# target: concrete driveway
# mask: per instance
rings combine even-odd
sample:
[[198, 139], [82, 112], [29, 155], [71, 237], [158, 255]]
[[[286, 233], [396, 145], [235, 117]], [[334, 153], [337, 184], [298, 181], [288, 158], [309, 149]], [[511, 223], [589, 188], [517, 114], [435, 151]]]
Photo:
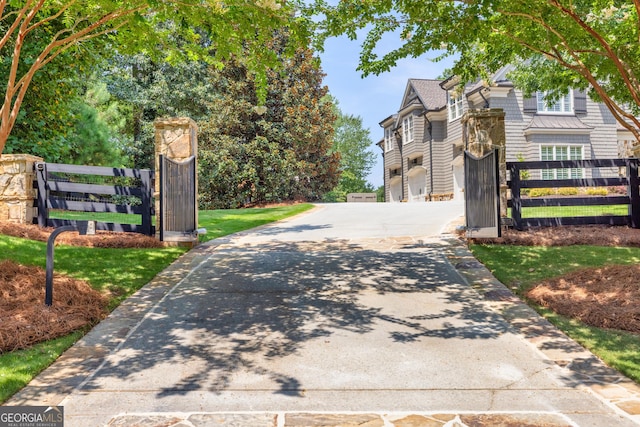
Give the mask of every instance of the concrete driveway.
[[462, 205], [450, 201], [425, 204], [353, 204], [319, 205], [312, 211], [286, 221], [213, 241], [189, 252], [129, 300], [8, 403], [12, 404], [64, 405], [66, 427], [79, 426], [445, 426], [505, 425], [524, 426], [635, 426], [640, 405], [638, 388], [546, 323], [514, 297], [471, 257], [457, 240], [442, 233], [448, 223], [462, 215]]

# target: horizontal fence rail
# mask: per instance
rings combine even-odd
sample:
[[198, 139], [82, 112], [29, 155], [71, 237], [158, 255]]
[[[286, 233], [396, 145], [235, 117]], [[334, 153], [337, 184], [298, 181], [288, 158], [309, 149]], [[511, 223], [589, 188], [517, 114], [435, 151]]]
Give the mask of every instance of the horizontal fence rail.
[[136, 232], [152, 236], [155, 232], [152, 221], [154, 207], [152, 197], [154, 171], [143, 169], [115, 168], [38, 162], [34, 165], [37, 178], [36, 184], [38, 191], [37, 205], [38, 209], [38, 224], [42, 227], [58, 227], [64, 225], [75, 225], [77, 220], [71, 219], [50, 218], [50, 211], [84, 212], [135, 215], [140, 224], [118, 223], [116, 219], [105, 220], [96, 222], [96, 229], [125, 232]]
[[[507, 205], [511, 210], [511, 217], [516, 228], [520, 230], [526, 227], [535, 226], [580, 225], [598, 224], [603, 225], [626, 225], [640, 229], [640, 198], [638, 172], [638, 158], [622, 159], [577, 160], [506, 162], [510, 177], [508, 184], [511, 195]], [[622, 206], [627, 206], [623, 214], [582, 215], [568, 216], [523, 217], [523, 208], [611, 206]], [[557, 189], [570, 187], [583, 188], [601, 187], [606, 188], [614, 187], [623, 188], [627, 194], [606, 195], [561, 195], [550, 195], [538, 197], [527, 197], [527, 191], [550, 188]], [[560, 171], [561, 176], [572, 174], [582, 176], [576, 178], [546, 179], [530, 176], [537, 172], [542, 176], [544, 171]]]

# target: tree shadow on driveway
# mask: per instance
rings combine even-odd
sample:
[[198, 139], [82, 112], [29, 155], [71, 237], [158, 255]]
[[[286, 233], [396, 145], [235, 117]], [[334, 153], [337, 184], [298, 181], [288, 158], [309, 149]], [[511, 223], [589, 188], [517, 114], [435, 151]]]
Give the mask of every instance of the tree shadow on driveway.
[[[372, 338], [367, 344], [374, 348], [395, 345], [415, 345], [429, 338], [472, 340], [490, 340], [498, 337], [509, 328], [503, 319], [478, 303], [478, 294], [467, 286], [442, 254], [441, 248], [427, 246], [391, 252], [370, 250], [356, 244], [334, 241], [319, 244], [314, 242], [276, 243], [220, 247], [176, 286], [147, 316], [85, 386], [87, 390], [126, 388], [132, 390], [158, 389], [159, 396], [183, 395], [198, 390], [219, 393], [227, 390], [262, 389], [289, 396], [302, 396], [304, 388], [301, 378], [286, 365], [292, 356], [304, 355], [305, 347], [319, 340], [329, 340], [335, 335]], [[321, 371], [323, 362], [321, 356], [313, 362]], [[341, 355], [327, 353], [327, 362]]]

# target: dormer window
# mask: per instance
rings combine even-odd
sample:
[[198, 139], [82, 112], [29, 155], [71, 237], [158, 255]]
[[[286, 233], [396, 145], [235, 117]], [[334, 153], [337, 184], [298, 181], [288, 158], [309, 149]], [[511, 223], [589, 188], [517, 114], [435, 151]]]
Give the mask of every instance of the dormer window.
[[447, 96], [448, 96], [448, 113], [449, 121], [453, 121], [460, 118], [463, 113], [463, 94], [456, 95], [449, 92]]
[[549, 92], [537, 92], [537, 109], [538, 113], [555, 114], [574, 114], [573, 95], [572, 91], [568, 91], [570, 92], [551, 104], [548, 100]]
[[384, 144], [385, 142], [385, 152], [391, 151], [393, 148], [393, 130], [390, 126], [385, 129]]
[[414, 138], [413, 133], [413, 117], [414, 116], [410, 115], [403, 119], [402, 127], [403, 129], [403, 139], [402, 143], [405, 144], [412, 142]]

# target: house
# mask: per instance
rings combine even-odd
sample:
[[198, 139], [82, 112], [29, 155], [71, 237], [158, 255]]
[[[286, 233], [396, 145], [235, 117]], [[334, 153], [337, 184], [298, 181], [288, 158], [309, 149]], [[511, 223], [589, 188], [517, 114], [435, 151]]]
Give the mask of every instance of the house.
[[[606, 106], [589, 100], [584, 91], [573, 90], [553, 105], [546, 101], [544, 92], [527, 99], [506, 77], [510, 67], [504, 67], [494, 75], [491, 84], [480, 82], [468, 85], [461, 90], [456, 77], [445, 80], [409, 79], [398, 112], [381, 121], [380, 125], [384, 130], [384, 137], [378, 144], [383, 151], [385, 200], [413, 202], [461, 198], [464, 185], [463, 153], [464, 149], [462, 117], [469, 109], [502, 109], [505, 113], [506, 161], [615, 158], [628, 156], [627, 149], [634, 138], [631, 133], [619, 125]], [[580, 169], [546, 171], [541, 178], [578, 178], [586, 172]]]

